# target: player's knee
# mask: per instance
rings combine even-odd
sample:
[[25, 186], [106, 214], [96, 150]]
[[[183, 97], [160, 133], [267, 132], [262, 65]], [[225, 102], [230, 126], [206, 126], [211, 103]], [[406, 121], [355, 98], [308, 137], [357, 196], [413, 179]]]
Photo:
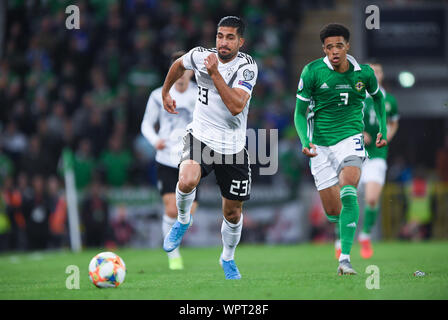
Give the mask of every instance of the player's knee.
[[366, 199], [366, 203], [369, 207], [374, 208], [377, 206], [378, 202], [378, 200], [372, 197], [373, 198], [368, 198]]
[[341, 180], [340, 178], [341, 183], [340, 181], [341, 186], [348, 186], [346, 185], [352, 186], [356, 188], [357, 188], [359, 181], [359, 176], [351, 175], [344, 175], [344, 176]]
[[178, 188], [179, 186], [180, 191], [187, 193], [192, 191], [196, 187], [199, 182], [201, 173], [199, 164], [191, 160], [187, 160], [182, 162], [179, 175]]
[[357, 187], [360, 178], [361, 172], [359, 167], [357, 166], [345, 166], [347, 167], [343, 167], [340, 173], [339, 179], [340, 181], [340, 185], [344, 186], [347, 185], [351, 185]]
[[196, 180], [192, 177], [180, 177], [178, 184], [179, 190], [185, 193], [188, 193], [192, 191], [197, 185], [198, 184]]
[[179, 176], [178, 186], [180, 191], [187, 193], [191, 192], [197, 185], [199, 182], [200, 177], [198, 177], [195, 173], [189, 172], [181, 174]]

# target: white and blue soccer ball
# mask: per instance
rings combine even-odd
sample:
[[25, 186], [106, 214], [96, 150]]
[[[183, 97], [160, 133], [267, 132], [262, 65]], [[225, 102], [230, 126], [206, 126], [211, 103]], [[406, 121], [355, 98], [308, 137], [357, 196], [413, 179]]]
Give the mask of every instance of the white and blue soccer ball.
[[96, 287], [100, 288], [104, 288], [117, 287], [124, 282], [126, 274], [126, 267], [124, 262], [119, 256], [112, 252], [101, 252], [91, 259], [89, 266], [89, 277], [92, 282]]

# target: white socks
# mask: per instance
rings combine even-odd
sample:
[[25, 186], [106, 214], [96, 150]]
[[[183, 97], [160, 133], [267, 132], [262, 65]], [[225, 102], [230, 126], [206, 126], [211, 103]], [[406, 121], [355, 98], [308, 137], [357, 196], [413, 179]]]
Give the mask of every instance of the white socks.
[[335, 240], [335, 249], [336, 249], [340, 250], [341, 248], [341, 242], [338, 238], [338, 240]]
[[359, 237], [358, 235], [358, 239], [359, 241], [370, 240], [370, 234], [368, 234], [364, 232], [360, 232]]
[[221, 230], [223, 246], [222, 259], [226, 261], [233, 260], [236, 247], [240, 241], [242, 229], [243, 219], [243, 215], [242, 213], [240, 219], [237, 224], [233, 224], [229, 222], [224, 218], [222, 224]]
[[[162, 224], [162, 229], [164, 239], [165, 237], [171, 228], [174, 223], [176, 222], [176, 218], [171, 218], [165, 214], [163, 215]], [[180, 257], [179, 248], [179, 247], [172, 251], [167, 253], [168, 257], [171, 258], [175, 258]]]
[[350, 255], [342, 254], [342, 252], [339, 258], [339, 262], [340, 262], [344, 260], [348, 260], [350, 263]]
[[190, 221], [190, 213], [192, 205], [194, 201], [196, 192], [196, 188], [195, 188], [189, 193], [185, 193], [179, 190], [178, 185], [177, 183], [176, 188], [176, 203], [178, 210], [178, 215], [177, 219], [180, 223], [185, 224], [189, 223]]

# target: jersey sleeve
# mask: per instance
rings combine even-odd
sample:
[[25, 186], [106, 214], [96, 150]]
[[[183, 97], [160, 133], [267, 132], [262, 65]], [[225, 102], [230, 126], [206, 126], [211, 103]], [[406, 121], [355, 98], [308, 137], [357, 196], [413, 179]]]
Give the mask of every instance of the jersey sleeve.
[[237, 74], [235, 80], [232, 85], [233, 88], [239, 88], [245, 91], [250, 95], [251, 95], [254, 87], [255, 86], [258, 74], [258, 69], [257, 64], [254, 62], [244, 66], [237, 71]]
[[313, 73], [310, 69], [309, 65], [308, 65], [303, 68], [299, 81], [296, 97], [297, 98], [301, 100], [307, 102], [311, 101], [312, 96], [313, 92], [314, 82], [313, 77]]
[[196, 70], [197, 68], [197, 62], [199, 50], [200, 47], [196, 47], [192, 49], [189, 52], [182, 56], [182, 62], [185, 69], [190, 70]]
[[376, 95], [379, 91], [380, 93], [378, 82], [373, 70], [370, 66], [367, 66], [367, 71], [366, 88], [367, 92], [372, 96]]

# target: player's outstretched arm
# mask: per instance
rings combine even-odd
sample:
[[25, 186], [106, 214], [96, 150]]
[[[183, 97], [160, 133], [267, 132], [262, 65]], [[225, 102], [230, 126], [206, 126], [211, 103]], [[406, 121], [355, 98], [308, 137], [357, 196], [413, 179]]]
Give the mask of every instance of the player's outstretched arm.
[[214, 83], [222, 100], [233, 116], [235, 116], [242, 112], [247, 103], [250, 96], [247, 92], [241, 89], [237, 88], [233, 88], [229, 87], [222, 77], [217, 68], [218, 64], [218, 60], [215, 54], [210, 54], [205, 60], [204, 62], [208, 72]]
[[379, 133], [377, 134], [376, 145], [379, 148], [383, 147], [387, 145], [387, 130], [386, 115], [384, 99], [382, 92], [378, 90], [377, 94], [373, 95], [372, 97], [374, 102], [374, 106], [375, 112], [379, 122]]
[[169, 92], [171, 88], [174, 84], [184, 73], [186, 69], [184, 67], [182, 62], [182, 58], [179, 58], [172, 64], [168, 72], [163, 85], [162, 90], [162, 94], [163, 106], [166, 111], [173, 114], [177, 114], [179, 112], [175, 111], [176, 105], [176, 101], [170, 96]]
[[303, 147], [301, 152], [309, 157], [313, 157], [317, 155], [315, 146], [309, 140], [307, 133], [307, 124], [306, 113], [308, 106], [309, 102], [304, 101], [298, 98], [297, 97], [296, 103], [296, 107], [294, 117], [294, 121], [297, 133], [301, 141]]

